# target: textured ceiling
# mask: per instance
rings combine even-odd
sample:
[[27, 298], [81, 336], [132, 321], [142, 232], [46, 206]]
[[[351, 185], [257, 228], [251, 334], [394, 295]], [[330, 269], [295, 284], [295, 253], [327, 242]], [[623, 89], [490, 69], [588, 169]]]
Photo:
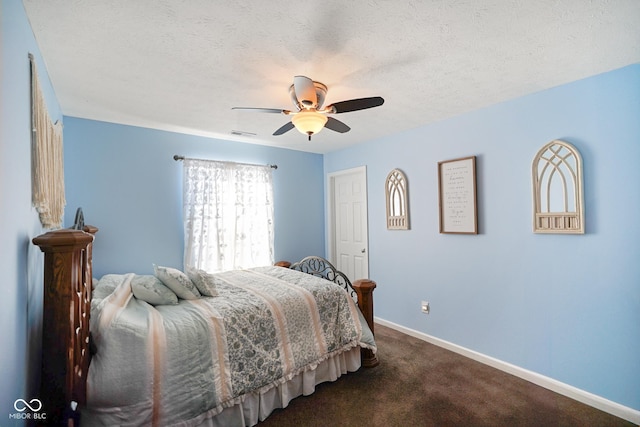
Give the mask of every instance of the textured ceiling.
[[[420, 0], [416, 1], [336, 0], [315, 1], [293, 0], [261, 1], [187, 0], [23, 0], [64, 115], [323, 153], [444, 119], [479, 108], [614, 69], [640, 62], [640, 0]], [[343, 135], [326, 129], [309, 140], [295, 129], [281, 136], [270, 135], [289, 120], [288, 116], [231, 110], [235, 106], [293, 109], [288, 90], [295, 75], [305, 75], [329, 86], [325, 104], [355, 98], [381, 95], [386, 101], [382, 107], [335, 115], [353, 129]], [[253, 136], [233, 136], [232, 131], [249, 132]]]

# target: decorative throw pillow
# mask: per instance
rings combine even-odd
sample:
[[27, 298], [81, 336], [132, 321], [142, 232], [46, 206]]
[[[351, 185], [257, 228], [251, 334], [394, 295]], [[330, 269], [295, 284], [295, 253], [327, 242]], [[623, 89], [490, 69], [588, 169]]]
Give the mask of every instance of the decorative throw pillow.
[[178, 304], [178, 300], [177, 295], [160, 281], [157, 277], [150, 275], [137, 275], [132, 279], [131, 284], [132, 291], [136, 299], [145, 301], [153, 305], [173, 305]]
[[186, 272], [190, 280], [194, 283], [201, 294], [205, 296], [214, 297], [219, 295], [216, 289], [215, 278], [212, 274], [207, 273], [206, 271], [193, 268], [187, 268]]
[[179, 270], [170, 267], [158, 266], [154, 264], [155, 275], [159, 280], [176, 294], [179, 298], [188, 300], [191, 299], [196, 299], [201, 296], [197, 288], [185, 273]]

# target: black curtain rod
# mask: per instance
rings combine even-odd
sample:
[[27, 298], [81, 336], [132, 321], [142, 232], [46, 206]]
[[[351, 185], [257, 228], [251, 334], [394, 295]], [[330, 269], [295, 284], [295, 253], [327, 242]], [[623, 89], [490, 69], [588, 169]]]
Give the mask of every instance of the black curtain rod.
[[[225, 161], [221, 161], [202, 159], [195, 159], [198, 160], [213, 161], [225, 163], [229, 163], [241, 165], [254, 166], [264, 166], [262, 165], [246, 163], [242, 163]], [[185, 157], [177, 154], [173, 156], [173, 160], [178, 161], [185, 160]], [[266, 166], [270, 167], [271, 168], [276, 169], [279, 167], [276, 165], [272, 164], [268, 164]]]

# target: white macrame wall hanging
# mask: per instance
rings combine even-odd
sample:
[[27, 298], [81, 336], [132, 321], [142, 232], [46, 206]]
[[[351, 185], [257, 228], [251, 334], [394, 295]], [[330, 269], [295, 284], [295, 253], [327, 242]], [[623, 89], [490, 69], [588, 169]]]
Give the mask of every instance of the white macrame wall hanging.
[[40, 86], [34, 57], [29, 53], [31, 68], [32, 125], [32, 203], [38, 212], [42, 226], [47, 229], [60, 228], [63, 221], [64, 209], [66, 202], [65, 195], [64, 178], [62, 124], [58, 121], [54, 124], [50, 118]]

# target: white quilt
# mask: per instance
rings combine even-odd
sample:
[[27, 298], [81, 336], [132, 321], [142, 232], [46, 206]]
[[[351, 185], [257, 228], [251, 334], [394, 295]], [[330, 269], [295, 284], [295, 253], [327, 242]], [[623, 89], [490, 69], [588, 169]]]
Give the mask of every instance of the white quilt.
[[373, 336], [354, 302], [341, 287], [331, 282], [303, 273], [279, 267], [263, 267], [254, 269], [224, 272], [216, 274], [217, 297], [205, 297], [195, 300], [180, 300], [178, 305], [153, 306], [134, 297], [131, 290], [133, 274], [104, 276], [97, 284], [93, 295], [91, 315], [91, 332], [98, 352], [92, 358], [88, 378], [88, 425], [191, 425], [189, 421], [212, 416], [243, 401], [247, 393], [271, 389], [306, 371], [313, 370], [323, 361], [359, 346], [376, 350]]

